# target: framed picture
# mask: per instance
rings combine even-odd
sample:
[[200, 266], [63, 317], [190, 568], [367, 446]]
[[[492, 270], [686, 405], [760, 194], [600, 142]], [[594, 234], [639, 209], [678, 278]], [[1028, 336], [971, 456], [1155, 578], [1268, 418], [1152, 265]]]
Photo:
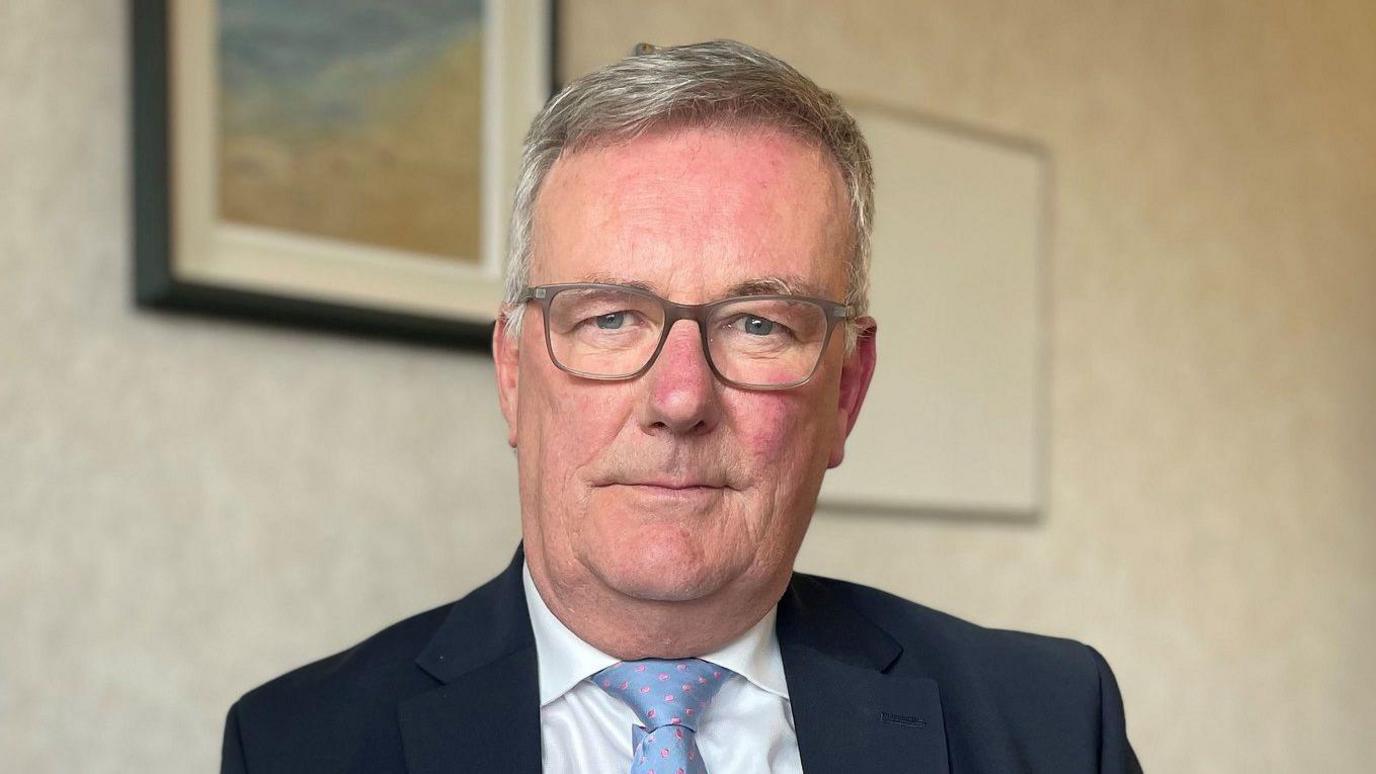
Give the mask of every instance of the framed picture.
[[523, 132], [553, 89], [553, 3], [549, 0], [429, 0], [425, 2], [258, 0], [132, 0], [134, 117], [135, 297], [141, 306], [210, 313], [463, 346], [486, 346], [500, 295], [505, 232]]
[[879, 363], [861, 416], [846, 445], [846, 464], [826, 474], [821, 503], [837, 510], [891, 512], [957, 519], [1030, 520], [1044, 512], [1047, 385], [1045, 299], [1052, 161], [1049, 152], [1037, 143], [878, 104], [847, 101], [867, 137], [878, 173], [870, 303], [878, 324]]

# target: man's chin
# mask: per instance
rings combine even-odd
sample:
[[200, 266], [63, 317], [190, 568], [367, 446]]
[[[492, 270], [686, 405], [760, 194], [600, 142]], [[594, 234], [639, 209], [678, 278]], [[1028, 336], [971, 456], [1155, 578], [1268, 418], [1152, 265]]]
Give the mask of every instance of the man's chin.
[[644, 602], [675, 603], [686, 603], [714, 596], [725, 585], [724, 574], [703, 568], [669, 567], [650, 565], [593, 568], [602, 583], [613, 592], [629, 599]]
[[624, 596], [643, 602], [674, 603], [686, 603], [705, 598], [716, 591], [715, 587], [707, 588], [700, 586], [672, 586], [633, 585], [615, 589]]

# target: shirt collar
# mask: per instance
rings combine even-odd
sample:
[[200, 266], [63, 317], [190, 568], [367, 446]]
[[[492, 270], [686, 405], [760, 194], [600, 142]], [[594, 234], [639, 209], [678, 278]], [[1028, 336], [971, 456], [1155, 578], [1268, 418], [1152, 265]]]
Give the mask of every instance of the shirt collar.
[[[522, 574], [528, 611], [537, 648], [540, 702], [541, 708], [564, 695], [588, 677], [619, 661], [582, 640], [553, 615], [536, 589], [527, 566], [523, 565]], [[776, 605], [758, 622], [734, 641], [700, 658], [731, 670], [759, 688], [784, 699], [789, 698], [775, 627], [777, 612]]]

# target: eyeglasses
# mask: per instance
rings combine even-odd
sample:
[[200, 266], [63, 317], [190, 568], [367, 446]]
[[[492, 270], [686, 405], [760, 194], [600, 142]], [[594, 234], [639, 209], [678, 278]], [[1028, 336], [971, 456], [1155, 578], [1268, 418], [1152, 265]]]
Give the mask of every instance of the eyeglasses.
[[732, 297], [701, 305], [676, 304], [639, 288], [613, 284], [582, 283], [541, 285], [523, 290], [519, 302], [536, 301], [542, 306], [546, 347], [556, 367], [580, 377], [601, 380], [632, 380], [648, 371], [661, 351], [673, 324], [682, 319], [697, 322], [708, 366], [719, 379], [734, 387], [757, 390], [781, 390], [803, 385], [814, 375], [837, 324], [853, 317], [849, 306], [824, 299], [789, 295], [756, 295]]

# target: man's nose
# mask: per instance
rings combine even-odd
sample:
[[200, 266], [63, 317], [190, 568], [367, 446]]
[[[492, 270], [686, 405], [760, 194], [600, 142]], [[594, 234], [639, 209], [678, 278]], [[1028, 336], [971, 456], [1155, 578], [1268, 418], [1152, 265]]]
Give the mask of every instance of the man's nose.
[[642, 410], [642, 425], [648, 433], [666, 431], [681, 435], [708, 432], [719, 422], [721, 409], [716, 380], [707, 361], [697, 324], [690, 320], [679, 320], [670, 330], [657, 359], [645, 377], [649, 393]]

